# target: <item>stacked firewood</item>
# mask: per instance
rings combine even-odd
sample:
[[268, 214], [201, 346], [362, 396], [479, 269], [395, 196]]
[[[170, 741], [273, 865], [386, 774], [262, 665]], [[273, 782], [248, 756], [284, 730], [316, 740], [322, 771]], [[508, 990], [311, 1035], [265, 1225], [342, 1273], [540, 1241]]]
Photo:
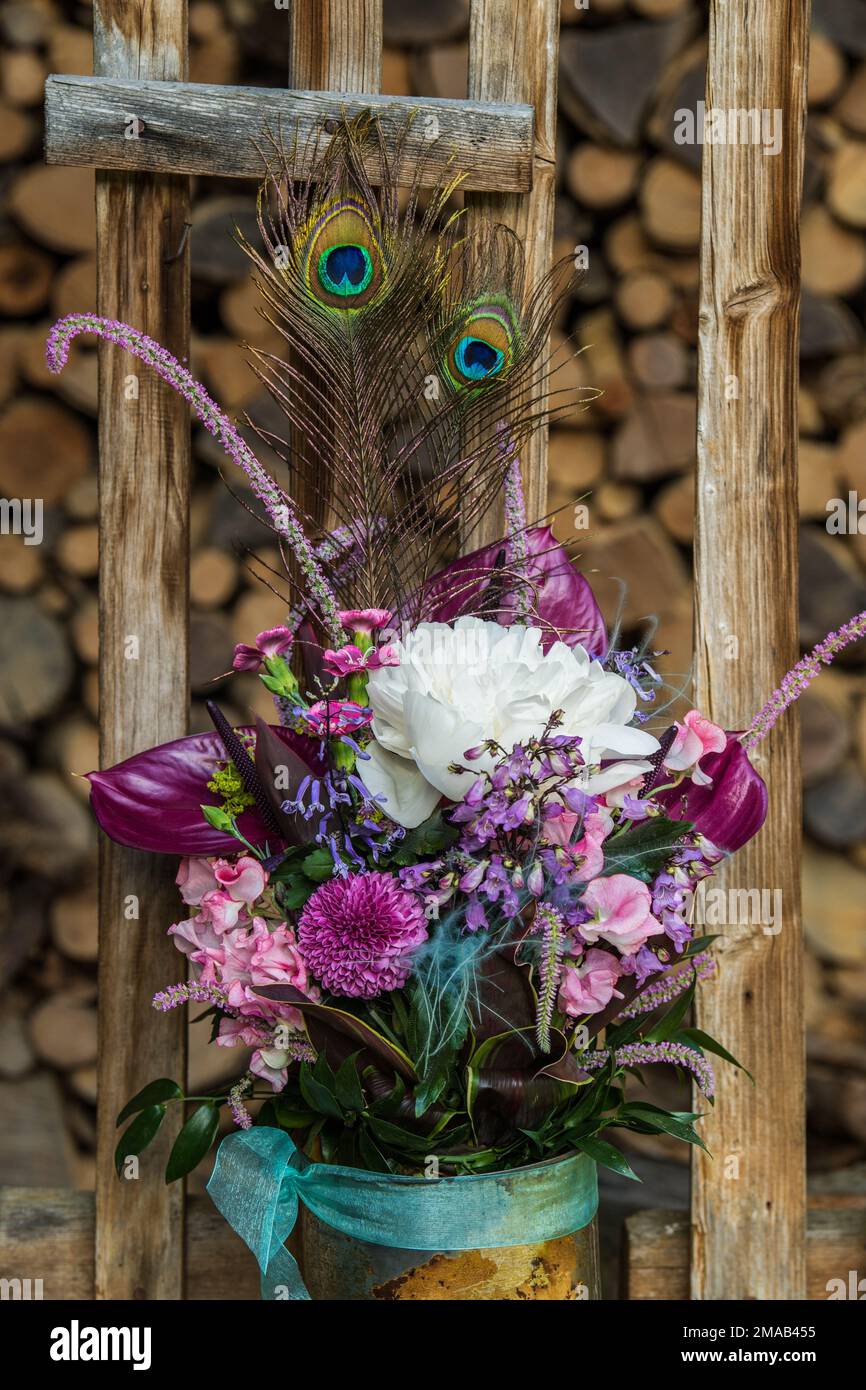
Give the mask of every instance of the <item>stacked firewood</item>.
[[[0, 1136], [0, 1181], [90, 1185], [93, 1175], [96, 1032], [96, 840], [82, 774], [97, 766], [97, 613], [96, 368], [93, 348], [81, 346], [60, 378], [44, 368], [44, 333], [54, 317], [95, 306], [93, 173], [43, 166], [40, 149], [42, 84], [48, 71], [90, 72], [90, 8], [73, 0], [6, 0], [0, 20], [0, 442], [0, 499], [43, 499], [42, 544], [19, 534], [0, 535], [0, 894], [5, 920], [0, 949], [0, 1090], [17, 1118]], [[695, 448], [700, 144], [680, 141], [703, 95], [706, 8], [696, 0], [563, 0], [556, 240], [559, 255], [582, 254], [587, 274], [558, 321], [561, 385], [601, 387], [602, 395], [550, 438], [550, 505], [555, 533], [575, 546], [611, 621], [636, 640], [652, 618], [671, 699], [686, 687], [691, 663], [691, 557]], [[803, 321], [801, 402], [802, 636], [804, 648], [866, 606], [866, 510], [858, 533], [856, 502], [866, 494], [866, 9], [861, 0], [815, 0], [803, 233]], [[866, 1153], [866, 653], [855, 647], [804, 701], [805, 920], [809, 951], [810, 1096], [814, 1162], [832, 1167]], [[213, 693], [237, 722], [270, 708], [254, 677], [228, 676], [234, 644], [283, 619], [286, 601], [256, 578], [277, 560], [262, 522], [239, 506], [219, 474], [223, 462], [209, 437], [196, 433], [192, 529], [192, 728], [207, 727], [202, 701]], [[246, 260], [229, 235], [235, 223], [253, 235], [250, 189], [235, 183], [197, 179], [191, 241], [194, 316], [193, 367], [228, 410], [273, 419], [238, 341], [274, 347], [273, 331], [260, 318]], [[191, 80], [277, 86], [285, 83], [286, 12], [263, 0], [190, 0]], [[461, 97], [466, 89], [468, 0], [386, 0], [385, 92]], [[211, 1085], [226, 1060], [193, 1029], [193, 1086]], [[844, 502], [845, 527], [827, 529], [833, 498]]]

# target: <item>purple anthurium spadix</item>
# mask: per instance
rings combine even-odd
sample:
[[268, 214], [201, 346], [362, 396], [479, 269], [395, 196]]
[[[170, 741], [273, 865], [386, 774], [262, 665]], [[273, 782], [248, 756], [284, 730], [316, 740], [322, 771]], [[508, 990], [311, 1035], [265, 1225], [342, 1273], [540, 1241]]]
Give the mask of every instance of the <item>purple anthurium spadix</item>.
[[767, 815], [768, 797], [766, 784], [751, 764], [738, 735], [729, 734], [723, 752], [707, 754], [700, 760], [699, 769], [711, 779], [708, 785], [699, 785], [687, 777], [674, 788], [652, 792], [653, 799], [663, 806], [669, 817], [691, 821], [696, 830], [722, 851], [733, 854], [758, 833]]
[[[158, 853], [201, 856], [238, 852], [238, 840], [210, 825], [203, 816], [201, 805], [219, 805], [219, 799], [207, 788], [216, 768], [227, 760], [221, 737], [215, 732], [188, 736], [147, 750], [105, 770], [88, 774], [91, 785], [91, 804], [100, 827], [112, 840], [129, 847]], [[254, 806], [241, 813], [237, 820], [238, 830], [252, 844], [269, 844], [273, 852], [277, 839]], [[318, 745], [286, 728], [269, 726], [291, 751], [316, 771]], [[247, 742], [256, 731], [246, 727], [235, 731]]]
[[[607, 650], [607, 636], [603, 617], [587, 580], [577, 570], [566, 549], [557, 542], [550, 527], [540, 526], [525, 530], [525, 557], [518, 569], [509, 558], [506, 542], [498, 542], [454, 561], [430, 580], [423, 595], [422, 614], [427, 621], [450, 622], [464, 614], [483, 616], [507, 626], [519, 619], [542, 628], [544, 635], [543, 644], [546, 649], [557, 639], [572, 647], [579, 644], [593, 657], [603, 658]], [[518, 601], [521, 594], [529, 601], [526, 605]]]

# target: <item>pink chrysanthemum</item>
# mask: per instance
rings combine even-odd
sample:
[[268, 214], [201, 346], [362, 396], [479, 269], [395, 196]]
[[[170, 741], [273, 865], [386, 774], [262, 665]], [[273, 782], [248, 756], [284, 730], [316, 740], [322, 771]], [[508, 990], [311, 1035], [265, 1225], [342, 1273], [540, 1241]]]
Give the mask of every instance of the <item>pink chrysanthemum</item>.
[[426, 920], [418, 898], [403, 889], [388, 872], [372, 872], [329, 881], [314, 891], [299, 917], [298, 948], [309, 970], [332, 994], [368, 998], [403, 986], [410, 972], [412, 950], [427, 939]]

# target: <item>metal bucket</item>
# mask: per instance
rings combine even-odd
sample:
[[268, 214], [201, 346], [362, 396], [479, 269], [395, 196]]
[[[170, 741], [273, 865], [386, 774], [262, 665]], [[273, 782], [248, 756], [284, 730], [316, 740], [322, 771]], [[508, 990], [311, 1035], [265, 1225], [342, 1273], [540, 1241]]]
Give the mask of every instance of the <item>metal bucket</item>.
[[[601, 1298], [598, 1246], [597, 1215], [581, 1229], [554, 1239], [519, 1245], [505, 1244], [489, 1248], [432, 1251], [406, 1249], [364, 1242], [336, 1230], [301, 1206], [301, 1260], [305, 1282], [313, 1300], [336, 1301], [399, 1300], [597, 1300]], [[521, 1199], [542, 1169], [560, 1165], [564, 1181], [574, 1182], [574, 1165], [567, 1158], [477, 1178], [505, 1189], [513, 1208], [515, 1230], [520, 1230]], [[587, 1165], [585, 1181], [595, 1187], [595, 1165]], [[395, 1183], [394, 1201], [400, 1201], [400, 1187]]]

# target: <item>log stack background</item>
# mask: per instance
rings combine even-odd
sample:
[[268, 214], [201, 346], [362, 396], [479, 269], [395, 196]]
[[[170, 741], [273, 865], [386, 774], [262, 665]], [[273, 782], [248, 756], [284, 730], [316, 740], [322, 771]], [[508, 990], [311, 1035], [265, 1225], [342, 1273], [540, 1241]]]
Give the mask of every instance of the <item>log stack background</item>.
[[[96, 359], [80, 346], [62, 377], [48, 377], [43, 358], [46, 329], [57, 315], [95, 307], [93, 176], [89, 171], [46, 167], [41, 162], [41, 89], [46, 73], [91, 71], [91, 8], [71, 0], [6, 0], [0, 26], [0, 498], [43, 498], [45, 540], [37, 547], [0, 535], [0, 1093], [13, 1120], [0, 1135], [0, 1182], [92, 1187], [95, 1089], [96, 839], [81, 775], [97, 765]], [[691, 664], [691, 560], [695, 418], [700, 146], [675, 143], [675, 113], [703, 99], [706, 12], [699, 0], [591, 0], [588, 10], [563, 0], [556, 250], [588, 249], [588, 274], [559, 319], [563, 383], [603, 388], [595, 403], [550, 437], [550, 504], [558, 537], [575, 543], [609, 619], [636, 637], [652, 616], [672, 701], [685, 689]], [[866, 9], [863, 0], [815, 0], [803, 230], [801, 446], [801, 630], [804, 649], [866, 606]], [[866, 1157], [866, 658], [860, 643], [802, 701], [804, 741], [804, 900], [808, 951], [810, 1163], [816, 1170], [844, 1168]], [[209, 727], [202, 701], [213, 693], [238, 721], [272, 710], [255, 677], [226, 677], [234, 644], [283, 619], [284, 606], [254, 575], [275, 558], [261, 521], [238, 506], [219, 474], [223, 461], [211, 438], [196, 430], [192, 526], [192, 729]], [[258, 317], [246, 260], [230, 239], [234, 224], [252, 234], [252, 191], [242, 184], [198, 179], [193, 214], [193, 368], [227, 409], [273, 419], [238, 342], [270, 347], [273, 333]], [[286, 14], [265, 0], [190, 0], [190, 80], [280, 86], [285, 82]], [[383, 92], [465, 96], [467, 0], [387, 0]], [[641, 1154], [649, 1189], [632, 1204], [685, 1202], [685, 1153], [657, 1139]], [[191, 1082], [197, 1092], [220, 1079], [233, 1058], [191, 1029]], [[864, 498], [863, 534], [829, 535], [827, 503]], [[574, 529], [581, 501], [590, 524]], [[244, 497], [237, 475], [225, 479]]]

